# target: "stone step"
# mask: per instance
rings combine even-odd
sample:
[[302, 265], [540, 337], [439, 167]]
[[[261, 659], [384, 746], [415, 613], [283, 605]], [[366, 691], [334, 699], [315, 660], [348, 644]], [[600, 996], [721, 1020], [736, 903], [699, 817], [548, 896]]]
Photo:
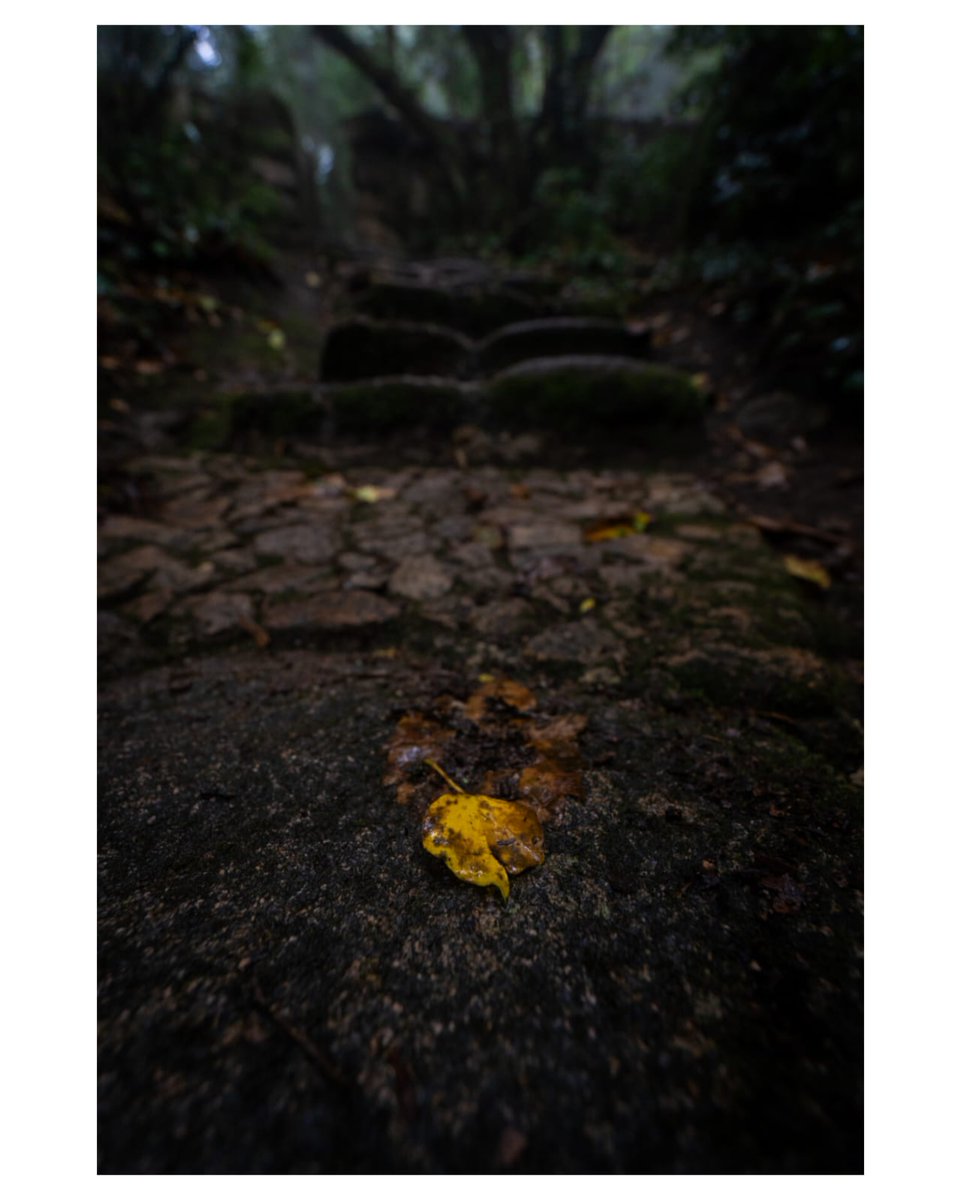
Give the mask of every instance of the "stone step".
[[320, 376], [322, 381], [341, 382], [403, 374], [457, 376], [464, 374], [474, 351], [474, 341], [452, 329], [427, 323], [397, 320], [378, 320], [367, 317], [356, 317], [336, 324], [327, 335], [321, 355]]
[[651, 351], [651, 336], [648, 330], [634, 331], [623, 321], [573, 316], [544, 318], [511, 324], [494, 332], [480, 343], [475, 353], [475, 370], [478, 375], [488, 375], [526, 360], [562, 356], [614, 356], [633, 359], [646, 357]]
[[655, 430], [702, 429], [707, 399], [688, 374], [622, 356], [552, 356], [526, 361], [480, 381], [403, 376], [325, 385], [320, 389], [336, 429], [369, 431], [401, 427], [406, 424], [448, 428], [466, 422], [482, 425], [590, 431], [611, 427]]
[[329, 331], [321, 354], [320, 377], [323, 382], [345, 382], [402, 374], [461, 377], [485, 377], [529, 359], [577, 355], [643, 358], [651, 351], [650, 331], [636, 331], [624, 322], [587, 317], [548, 317], [504, 325], [478, 342], [452, 329], [428, 323], [355, 317], [338, 323]]
[[442, 325], [474, 337], [482, 337], [506, 324], [536, 317], [544, 304], [519, 291], [499, 285], [479, 285], [472, 283], [461, 286], [438, 287], [411, 279], [391, 278], [373, 281], [356, 299], [355, 308], [363, 315], [384, 319], [416, 321]]

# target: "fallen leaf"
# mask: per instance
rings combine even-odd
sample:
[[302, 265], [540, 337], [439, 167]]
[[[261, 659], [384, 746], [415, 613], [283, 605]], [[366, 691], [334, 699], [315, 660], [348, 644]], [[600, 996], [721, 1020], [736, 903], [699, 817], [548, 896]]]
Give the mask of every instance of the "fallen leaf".
[[651, 515], [643, 511], [639, 511], [630, 516], [618, 521], [601, 523], [590, 527], [584, 531], [584, 540], [590, 543], [602, 542], [635, 535], [644, 532], [652, 521]]
[[487, 681], [469, 697], [465, 709], [466, 715], [478, 724], [487, 716], [488, 700], [499, 700], [522, 712], [528, 711], [536, 706], [536, 697], [526, 686], [510, 679], [494, 679]]
[[523, 769], [518, 784], [518, 790], [524, 799], [539, 810], [543, 810], [543, 815], [548, 815], [565, 799], [582, 799], [584, 794], [582, 778], [580, 772], [565, 769], [552, 760], [544, 760]]
[[392, 498], [396, 495], [396, 489], [374, 485], [362, 485], [349, 490], [350, 494], [355, 500], [365, 503], [375, 503]]
[[535, 812], [526, 804], [463, 791], [432, 762], [431, 765], [457, 790], [440, 796], [428, 807], [423, 826], [423, 845], [428, 852], [441, 859], [458, 878], [478, 886], [496, 886], [506, 903], [510, 894], [508, 874], [516, 874], [545, 860], [543, 829]]
[[579, 606], [579, 612], [582, 614], [589, 612], [596, 607], [596, 600], [592, 597], [588, 597], [581, 602]]
[[388, 759], [389, 769], [382, 780], [386, 785], [402, 784], [408, 768], [429, 759], [440, 757], [446, 744], [455, 736], [454, 732], [421, 713], [414, 712], [401, 717], [388, 748]]
[[238, 623], [242, 629], [253, 637], [258, 648], [265, 649], [270, 643], [271, 639], [269, 633], [253, 619], [242, 615], [238, 619]]
[[777, 461], [771, 461], [766, 463], [755, 473], [754, 480], [761, 489], [767, 489], [787, 486], [789, 479], [787, 470], [783, 464]]
[[587, 724], [587, 718], [580, 714], [565, 714], [537, 727], [529, 729], [527, 735], [532, 746], [543, 757], [560, 761], [568, 765], [579, 760], [579, 751], [576, 740]]
[[824, 566], [815, 560], [811, 560], [800, 558], [794, 555], [786, 555], [783, 560], [785, 567], [792, 576], [815, 584], [824, 589], [830, 588], [831, 584], [830, 575]]

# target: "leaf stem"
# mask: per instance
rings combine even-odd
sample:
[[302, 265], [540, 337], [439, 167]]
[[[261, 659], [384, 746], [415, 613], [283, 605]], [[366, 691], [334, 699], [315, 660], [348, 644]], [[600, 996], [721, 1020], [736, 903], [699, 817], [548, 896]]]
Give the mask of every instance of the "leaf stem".
[[425, 763], [431, 767], [457, 792], [462, 794], [466, 794], [462, 788], [439, 766], [437, 762], [429, 758], [424, 758]]

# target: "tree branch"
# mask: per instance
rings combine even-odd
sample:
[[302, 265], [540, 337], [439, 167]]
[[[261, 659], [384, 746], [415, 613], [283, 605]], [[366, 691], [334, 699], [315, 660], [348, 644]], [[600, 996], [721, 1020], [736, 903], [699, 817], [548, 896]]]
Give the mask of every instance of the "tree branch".
[[442, 138], [438, 125], [420, 105], [412, 93], [391, 68], [381, 65], [365, 47], [355, 41], [341, 26], [312, 26], [311, 30], [320, 41], [346, 59], [370, 81], [407, 125], [429, 143], [436, 145]]

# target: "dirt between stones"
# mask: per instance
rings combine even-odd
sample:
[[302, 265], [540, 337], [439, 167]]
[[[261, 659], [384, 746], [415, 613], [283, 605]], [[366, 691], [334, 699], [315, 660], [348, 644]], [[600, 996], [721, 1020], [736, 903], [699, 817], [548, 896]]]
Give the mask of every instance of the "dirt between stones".
[[[821, 597], [694, 475], [609, 470], [527, 471], [500, 466], [272, 471], [235, 455], [167, 456], [132, 463], [151, 500], [142, 513], [110, 515], [101, 525], [101, 1073], [100, 1168], [103, 1173], [602, 1172], [858, 1172], [861, 1168], [861, 778], [859, 645]], [[384, 783], [390, 743], [404, 715], [467, 704], [484, 679], [511, 679], [537, 696], [539, 720], [577, 719], [578, 781], [546, 827], [546, 861], [512, 880], [510, 900], [460, 881], [420, 847], [422, 810]], [[461, 729], [451, 773], [465, 785], [506, 784], [534, 763], [482, 725]], [[642, 511], [653, 518], [645, 531], [593, 542], [584, 532]], [[434, 788], [427, 766], [409, 782], [425, 800]]]

